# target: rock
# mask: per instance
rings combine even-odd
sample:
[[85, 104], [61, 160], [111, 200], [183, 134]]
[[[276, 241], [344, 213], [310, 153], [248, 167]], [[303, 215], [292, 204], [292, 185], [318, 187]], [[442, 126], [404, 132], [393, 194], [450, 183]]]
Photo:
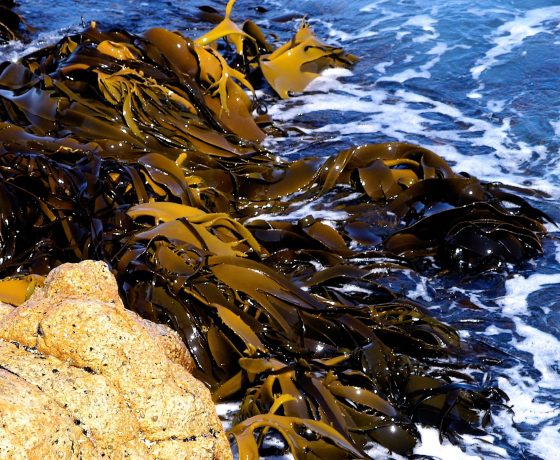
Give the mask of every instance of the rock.
[[14, 309], [14, 307], [8, 304], [4, 303], [0, 301], [0, 322], [4, 316], [6, 316], [11, 313]]
[[[115, 279], [103, 262], [84, 261], [78, 264], [65, 264], [53, 270], [46, 279], [44, 287], [37, 288], [29, 300], [17, 308], [0, 304], [0, 367], [0, 385], [7, 388], [21, 383], [17, 392], [4, 391], [0, 396], [0, 458], [38, 457], [86, 458], [232, 459], [231, 450], [207, 388], [190, 374], [193, 364], [187, 349], [176, 333], [165, 326], [154, 324], [125, 309], [119, 296]], [[57, 420], [57, 428], [43, 421], [48, 417]], [[11, 421], [17, 416], [27, 421], [13, 425]], [[35, 452], [39, 445], [43, 446], [39, 456]]]
[[64, 408], [60, 406], [43, 393], [40, 389], [14, 374], [6, 370], [0, 369], [0, 458], [10, 459], [41, 458], [96, 458], [97, 454], [91, 440], [84, 434]]

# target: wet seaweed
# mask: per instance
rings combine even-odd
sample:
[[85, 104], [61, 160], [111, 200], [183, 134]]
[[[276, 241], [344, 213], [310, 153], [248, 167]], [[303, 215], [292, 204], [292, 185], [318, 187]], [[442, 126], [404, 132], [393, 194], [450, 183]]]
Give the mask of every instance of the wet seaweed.
[[[547, 217], [506, 188], [457, 173], [437, 154], [417, 146], [397, 142], [354, 147], [327, 158], [306, 158], [293, 162], [279, 160], [260, 145], [271, 119], [253, 115], [255, 86], [267, 83], [282, 97], [301, 90], [323, 67], [352, 64], [354, 57], [315, 38], [305, 23], [288, 44], [274, 50], [255, 23], [234, 24], [231, 0], [224, 16], [210, 32], [195, 40], [165, 29], [153, 29], [138, 37], [121, 30], [104, 31], [97, 24], [13, 63], [0, 63], [0, 273], [8, 278], [0, 284], [0, 299], [16, 304], [25, 300], [43, 275], [58, 264], [92, 258], [108, 262], [116, 274], [127, 306], [149, 319], [170, 325], [181, 334], [196, 363], [195, 374], [210, 386], [216, 401], [241, 398], [239, 420], [229, 433], [242, 458], [255, 458], [268, 435], [279, 436], [297, 458], [363, 458], [374, 441], [401, 455], [410, 453], [418, 438], [415, 422], [435, 426], [450, 440], [465, 432], [479, 432], [495, 405], [505, 402], [505, 394], [477, 383], [464, 370], [474, 360], [454, 329], [428, 315], [423, 307], [391, 289], [386, 279], [430, 261], [439, 269], [473, 273], [495, 269], [539, 255]], [[348, 219], [329, 225], [310, 216], [297, 221], [289, 220], [289, 211], [303, 203], [351, 196], [344, 204]], [[233, 48], [227, 57], [216, 50], [215, 41], [226, 40]], [[259, 219], [264, 212], [276, 219]]]
[[22, 39], [28, 30], [28, 28], [21, 16], [12, 10], [17, 4], [12, 0], [0, 0], [0, 44], [6, 42], [6, 41]]

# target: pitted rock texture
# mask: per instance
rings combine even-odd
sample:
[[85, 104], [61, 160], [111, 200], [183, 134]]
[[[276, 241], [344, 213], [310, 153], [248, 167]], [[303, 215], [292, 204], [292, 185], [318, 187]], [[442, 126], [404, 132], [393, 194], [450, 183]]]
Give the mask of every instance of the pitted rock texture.
[[29, 300], [17, 308], [0, 303], [0, 458], [128, 459], [232, 459], [231, 450], [207, 388], [190, 374], [193, 364], [189, 353], [177, 334], [164, 326], [154, 324], [125, 309], [119, 296], [116, 281], [103, 262], [85, 261], [78, 264], [65, 264], [53, 270], [46, 279], [44, 287], [37, 288]]

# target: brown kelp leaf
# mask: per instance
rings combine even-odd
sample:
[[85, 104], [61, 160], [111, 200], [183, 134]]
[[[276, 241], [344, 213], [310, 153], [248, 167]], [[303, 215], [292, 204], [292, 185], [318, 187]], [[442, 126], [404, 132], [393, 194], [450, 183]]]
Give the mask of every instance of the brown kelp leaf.
[[403, 190], [389, 206], [389, 209], [394, 212], [401, 218], [406, 218], [409, 211], [413, 210], [414, 217], [415, 221], [425, 214], [431, 214], [452, 206], [460, 206], [475, 202], [485, 201], [486, 194], [483, 186], [477, 179], [460, 177], [451, 177], [449, 178], [431, 178], [423, 180], [410, 186], [407, 190]]
[[418, 178], [413, 171], [399, 170], [391, 170], [383, 160], [376, 160], [367, 167], [358, 169], [360, 180], [367, 194], [374, 200], [389, 200], [398, 196], [403, 189], [400, 185], [409, 186], [417, 182]]
[[329, 390], [335, 395], [369, 407], [387, 416], [392, 417], [397, 416], [397, 411], [386, 401], [374, 393], [358, 387], [346, 386], [342, 385], [339, 381], [336, 380], [329, 383], [328, 386]]
[[258, 337], [250, 327], [237, 315], [227, 308], [217, 304], [212, 304], [212, 307], [216, 308], [219, 316], [223, 323], [227, 326], [243, 340], [247, 347], [245, 354], [252, 355], [259, 351], [264, 353], [267, 350]]
[[[251, 57], [258, 57], [258, 55], [270, 53], [274, 50], [268, 42], [263, 32], [254, 22], [250, 20], [246, 20], [242, 26], [242, 30], [253, 39], [255, 44], [257, 48]], [[244, 50], [245, 57], [247, 54]]]
[[[196, 55], [186, 43], [180, 50], [184, 57], [194, 59], [197, 67], [191, 71], [196, 79], [176, 66], [170, 67], [165, 57], [160, 57], [161, 65], [140, 58], [145, 47], [155, 54], [158, 50], [145, 41], [135, 40], [133, 44], [129, 36], [103, 33], [94, 26], [75, 38], [64, 39], [51, 49], [53, 53], [42, 63], [51, 62], [50, 68], [44, 68], [35, 85], [22, 96], [21, 89], [29, 86], [28, 75], [22, 75], [20, 85], [16, 86], [12, 73], [10, 77], [10, 89], [4, 90], [0, 98], [13, 104], [5, 107], [12, 122], [24, 116], [32, 123], [37, 134], [53, 133], [58, 126], [74, 125], [73, 133], [84, 141], [97, 140], [115, 151], [142, 149], [147, 146], [158, 151], [168, 150], [170, 146], [187, 150], [200, 149], [209, 153], [225, 155], [236, 155], [252, 149], [233, 145], [225, 136], [227, 130], [220, 121], [221, 114], [229, 114], [228, 127], [253, 140], [262, 139], [262, 132], [256, 126], [249, 109], [252, 103], [230, 75], [248, 84], [241, 73], [231, 72], [223, 59], [213, 52], [197, 47], [212, 61], [203, 72], [196, 62]], [[97, 79], [100, 90], [98, 94], [89, 90], [92, 77]], [[30, 58], [24, 63], [32, 70], [36, 70], [37, 60]], [[218, 102], [210, 109], [206, 96]], [[69, 42], [81, 45], [69, 46]], [[161, 34], [151, 34], [159, 38]]]
[[193, 207], [171, 202], [151, 202], [131, 207], [126, 213], [134, 219], [144, 216], [153, 217], [156, 224], [167, 222], [181, 218], [190, 218], [196, 216], [205, 215], [204, 211]]
[[513, 215], [486, 202], [475, 202], [463, 206], [449, 209], [424, 217], [413, 225], [390, 236], [384, 244], [387, 249], [409, 258], [432, 256], [437, 256], [437, 260], [441, 263], [469, 271], [498, 267], [505, 262], [515, 263], [527, 257], [531, 257], [542, 252], [542, 248], [538, 235], [545, 232], [544, 226], [535, 219]]
[[254, 94], [253, 88], [242, 73], [230, 67], [222, 56], [211, 48], [205, 48], [201, 46], [193, 47], [199, 63], [199, 79], [204, 83], [206, 90], [205, 102], [216, 115], [224, 125], [248, 140], [263, 141], [264, 133], [256, 124], [251, 114], [252, 102], [241, 86], [234, 81], [235, 79]]
[[21, 39], [26, 34], [24, 33], [29, 29], [21, 17], [11, 9], [16, 5], [10, 2], [6, 2], [6, 4], [0, 4], [0, 43], [5, 41]]
[[347, 256], [353, 253], [348, 248], [345, 241], [337, 231], [332, 227], [324, 223], [312, 220], [309, 222], [305, 222], [303, 226], [303, 231], [309, 236], [319, 241], [329, 249], [338, 254]]
[[[368, 280], [370, 270], [331, 254], [341, 241], [321, 225], [317, 231], [304, 232], [318, 223], [310, 218], [298, 223], [261, 223], [251, 228], [277, 230], [296, 235], [303, 249], [291, 252], [295, 264], [300, 259], [317, 261], [312, 285], [329, 290], [310, 292], [299, 289], [288, 271], [285, 277], [264, 264], [239, 256], [259, 254], [259, 244], [250, 241], [251, 233], [227, 214], [206, 213], [188, 204], [151, 202], [161, 196], [176, 200], [186, 193], [185, 184], [200, 184], [199, 178], [192, 181], [187, 174], [188, 156], [183, 163], [155, 155], [141, 157], [141, 162], [101, 159], [92, 154], [77, 161], [79, 152], [41, 155], [0, 156], [3, 177], [18, 178], [18, 188], [5, 181], [6, 200], [1, 203], [11, 203], [18, 192], [20, 210], [29, 207], [41, 211], [34, 219], [67, 220], [65, 215], [72, 215], [71, 237], [64, 237], [59, 246], [71, 243], [83, 249], [83, 254], [97, 254], [117, 266], [129, 305], [144, 315], [172, 325], [183, 335], [195, 359], [199, 372], [216, 391], [218, 400], [245, 391], [243, 403], [248, 414], [291, 415], [327, 424], [356, 449], [373, 439], [393, 449], [409, 450], [415, 436], [405, 413], [411, 410], [402, 396], [412, 370], [423, 375], [430, 368], [422, 360], [453, 354], [459, 338], [452, 331], [424, 314], [414, 304], [401, 301], [385, 289], [376, 291], [375, 283]], [[452, 433], [464, 416], [469, 424], [473, 417], [467, 412], [446, 408], [469, 403], [451, 387], [448, 405], [444, 407], [445, 420], [456, 420], [445, 429]], [[344, 279], [359, 283], [371, 294], [348, 297], [345, 304], [334, 295], [334, 288]], [[34, 247], [36, 241], [51, 233], [49, 228], [40, 226], [33, 236], [24, 234], [36, 254], [54, 256], [49, 261], [54, 264], [65, 254]], [[427, 410], [415, 414], [423, 422], [439, 425], [440, 419]], [[31, 177], [37, 178], [31, 189], [38, 198], [20, 191]], [[90, 233], [96, 221], [95, 243], [85, 247], [83, 238]], [[387, 419], [391, 407], [399, 412], [396, 422]], [[37, 207], [37, 199], [50, 203], [50, 208]], [[211, 159], [212, 168], [220, 165]], [[383, 305], [374, 299], [386, 299]], [[19, 222], [17, 216], [7, 221]], [[91, 213], [81, 217], [84, 209]]]
[[389, 302], [378, 304], [371, 308], [371, 314], [381, 327], [375, 333], [391, 348], [409, 356], [414, 356], [418, 354], [440, 356], [452, 353], [460, 348], [460, 342], [458, 334], [451, 328], [432, 318], [422, 311], [419, 305], [404, 299], [396, 299]]
[[318, 303], [303, 291], [296, 290], [294, 286], [286, 279], [280, 275], [275, 273], [266, 267], [249, 260], [240, 260], [232, 258], [209, 259], [213, 274], [221, 281], [237, 291], [242, 292], [254, 299], [269, 316], [269, 318], [286, 336], [295, 338], [303, 325], [297, 311], [293, 306], [300, 306], [310, 309], [315, 309], [319, 307]]
[[145, 178], [154, 186], [165, 187], [171, 194], [180, 199], [184, 199], [188, 193], [189, 185], [184, 173], [180, 167], [174, 162], [156, 153], [151, 153], [138, 158], [138, 162], [143, 165], [149, 176]]
[[[136, 234], [135, 239], [139, 241], [151, 240], [157, 237], [163, 237], [177, 245], [185, 245], [207, 251], [212, 254], [220, 256], [242, 256], [250, 249], [260, 252], [260, 247], [256, 241], [242, 225], [224, 215], [202, 214], [189, 217], [183, 217], [160, 224], [152, 228]], [[141, 214], [133, 207], [132, 211], [137, 219]], [[154, 214], [149, 209], [147, 215]], [[249, 248], [244, 244], [249, 242]], [[156, 206], [155, 202], [152, 207]]]
[[97, 47], [98, 51], [120, 61], [130, 60], [134, 60], [138, 58], [138, 51], [131, 45], [116, 42], [109, 40], [105, 40], [100, 43]]
[[302, 25], [291, 41], [269, 54], [260, 57], [260, 66], [264, 76], [272, 88], [284, 99], [289, 97], [289, 92], [302, 92], [310, 82], [319, 76], [320, 72], [329, 67], [349, 66], [357, 60], [355, 56], [345, 53], [342, 49], [333, 47], [321, 41], [314, 36], [306, 21], [302, 21]]
[[146, 50], [147, 54], [157, 59], [157, 52], [161, 61], [162, 57], [173, 70], [176, 73], [193, 77], [197, 75], [199, 67], [193, 48], [193, 42], [189, 39], [177, 32], [173, 32], [163, 28], [151, 28], [142, 35], [148, 41]]
[[240, 458], [258, 458], [259, 445], [255, 439], [255, 431], [264, 428], [274, 429], [288, 444], [292, 452], [304, 456], [300, 458], [316, 459], [325, 458], [342, 460], [349, 457], [356, 458], [363, 458], [364, 454], [352, 446], [350, 442], [340, 435], [335, 429], [324, 423], [313, 420], [267, 414], [252, 417], [234, 426], [229, 433], [237, 445]]
[[191, 79], [196, 78], [200, 85], [200, 95], [204, 102], [204, 106], [196, 105], [199, 110], [210, 110], [215, 120], [226, 128], [247, 139], [257, 141], [263, 141], [264, 133], [256, 124], [251, 113], [252, 102], [242, 88], [234, 80], [238, 81], [251, 91], [252, 87], [243, 74], [230, 67], [220, 54], [211, 49], [192, 42], [178, 33], [159, 28], [148, 30], [144, 35], [156, 47], [151, 53], [161, 52], [167, 63], [185, 84], [192, 85], [197, 83]]
[[354, 222], [349, 222], [344, 226], [344, 230], [350, 239], [358, 243], [364, 245], [375, 245], [381, 242], [380, 236], [378, 235], [374, 226], [365, 222], [361, 221], [352, 221]]
[[208, 45], [220, 39], [224, 38], [234, 44], [238, 53], [239, 54], [243, 54], [243, 39], [252, 39], [252, 37], [246, 33], [231, 20], [231, 13], [236, 0], [229, 0], [226, 7], [224, 19], [214, 28], [210, 31], [202, 36], [196, 39], [196, 43], [200, 45]]

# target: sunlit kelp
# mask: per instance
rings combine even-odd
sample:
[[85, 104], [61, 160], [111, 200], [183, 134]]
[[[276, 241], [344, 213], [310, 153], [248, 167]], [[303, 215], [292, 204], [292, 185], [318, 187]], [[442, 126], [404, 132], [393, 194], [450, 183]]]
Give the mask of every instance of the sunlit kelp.
[[[461, 431], [478, 418], [473, 409], [489, 410], [489, 401], [466, 376], [448, 370], [449, 359], [462, 347], [454, 331], [424, 314], [421, 308], [383, 286], [381, 273], [402, 269], [404, 263], [384, 253], [355, 254], [343, 246], [344, 239], [329, 227], [309, 219], [295, 224], [253, 222], [252, 233], [225, 214], [210, 214], [177, 201], [188, 196], [180, 188], [175, 164], [158, 155], [126, 163], [73, 149], [48, 153], [9, 153], [5, 144], [1, 167], [4, 217], [9, 216], [10, 228], [3, 228], [3, 262], [4, 274], [27, 272], [43, 273], [63, 260], [94, 258], [108, 260], [118, 272], [127, 303], [146, 317], [172, 325], [183, 335], [197, 364], [197, 373], [213, 387], [216, 399], [243, 396], [241, 417], [247, 419], [232, 432], [246, 450], [247, 434], [262, 426], [284, 430], [304, 425], [312, 431], [291, 441], [295, 447], [310, 441], [310, 452], [327, 452], [331, 455], [355, 455], [371, 439], [402, 453], [412, 448], [416, 434], [413, 421], [438, 424], [446, 434]], [[163, 196], [176, 202], [149, 202]], [[349, 283], [358, 287], [355, 291], [340, 289]], [[282, 242], [282, 249], [270, 245], [275, 239]], [[188, 187], [188, 177], [183, 175], [183, 187]], [[277, 230], [275, 238], [266, 235]], [[288, 264], [300, 270], [285, 269]]]
[[[411, 268], [419, 259], [432, 256], [440, 267], [477, 272], [538, 254], [545, 216], [502, 188], [456, 173], [437, 154], [416, 146], [399, 143], [359, 146], [327, 158], [305, 158], [292, 163], [277, 159], [258, 144], [270, 119], [252, 117], [252, 101], [242, 90], [255, 87], [259, 79], [248, 75], [273, 51], [253, 25], [235, 26], [230, 20], [232, 1], [225, 20], [203, 40], [194, 41], [164, 29], [152, 29], [140, 37], [121, 31], [103, 32], [97, 25], [13, 63], [0, 64], [0, 187], [1, 274], [6, 275], [44, 274], [59, 263], [90, 258], [106, 260], [116, 272], [127, 305], [149, 319], [171, 325], [182, 335], [197, 365], [196, 373], [212, 388], [216, 400], [241, 398], [240, 422], [230, 431], [242, 454], [253, 455], [268, 433], [281, 435], [299, 458], [334, 458], [363, 457], [367, 443], [375, 441], [399, 453], [409, 453], [418, 438], [415, 421], [436, 426], [447, 436], [473, 430], [488, 419], [492, 404], [505, 399], [499, 390], [484, 388], [462, 371], [469, 351], [453, 329], [428, 316], [421, 306], [388, 288], [387, 277]], [[303, 202], [353, 194], [344, 204], [348, 218], [331, 226], [310, 216], [298, 221], [258, 220], [260, 214], [284, 215]], [[33, 279], [22, 279], [0, 286], [18, 302], [32, 287]], [[236, 46], [231, 62], [205, 43], [224, 37]], [[310, 39], [306, 30], [293, 44]]]
[[351, 65], [357, 60], [356, 56], [346, 53], [343, 49], [334, 47], [316, 38], [306, 21], [302, 21], [299, 29], [292, 39], [280, 47], [275, 49], [270, 45], [262, 31], [252, 21], [245, 21], [241, 27], [231, 20], [231, 13], [235, 0], [229, 0], [224, 19], [210, 31], [197, 39], [196, 44], [207, 45], [222, 39], [234, 45], [237, 55], [233, 59], [235, 66], [241, 68], [247, 76], [252, 76], [254, 70], [259, 69], [268, 83], [281, 98], [288, 98], [290, 92], [300, 92], [325, 69], [331, 67], [347, 67]]

